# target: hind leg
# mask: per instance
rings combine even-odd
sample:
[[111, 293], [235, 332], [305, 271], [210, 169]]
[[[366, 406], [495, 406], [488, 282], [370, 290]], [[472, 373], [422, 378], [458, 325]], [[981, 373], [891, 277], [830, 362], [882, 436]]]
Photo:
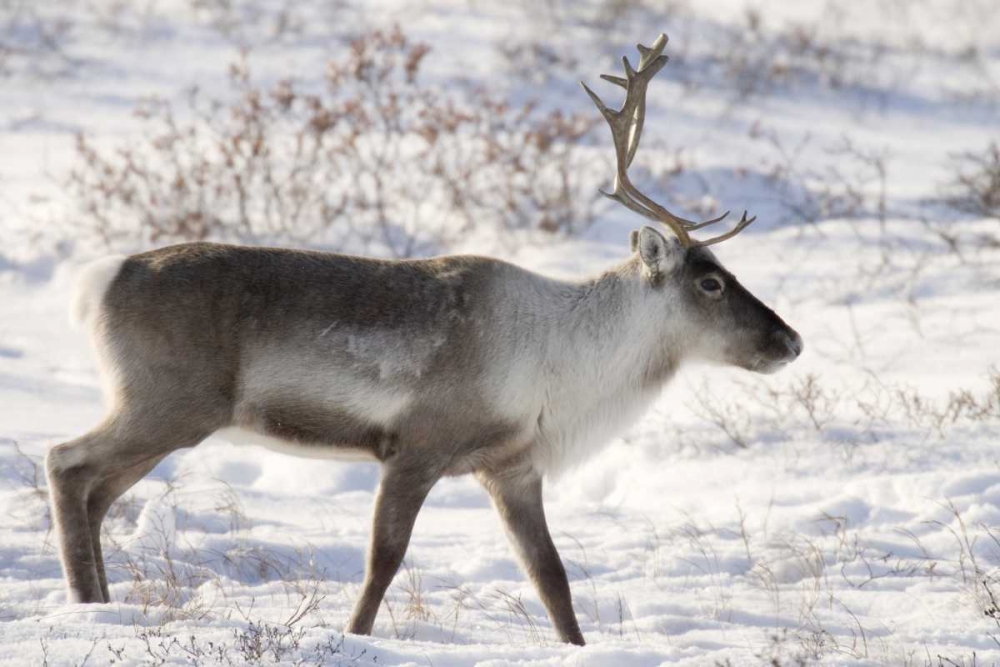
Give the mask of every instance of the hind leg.
[[96, 557], [93, 547], [86, 501], [90, 486], [89, 470], [85, 462], [87, 451], [96, 447], [97, 443], [107, 441], [111, 437], [102, 426], [75, 440], [53, 447], [46, 456], [46, 468], [54, 523], [70, 602], [104, 602], [96, 565]]
[[100, 482], [90, 493], [87, 507], [92, 543], [100, 586], [105, 602], [111, 601], [103, 559], [101, 541], [101, 528], [103, 520], [113, 503], [154, 468], [166, 455], [159, 455], [122, 471], [113, 472], [110, 476]]
[[212, 429], [196, 429], [185, 423], [157, 424], [123, 415], [117, 415], [81, 438], [53, 447], [45, 459], [55, 526], [71, 602], [109, 602], [100, 544], [100, 523], [112, 502], [148, 472], [156, 463], [173, 450], [197, 445]]

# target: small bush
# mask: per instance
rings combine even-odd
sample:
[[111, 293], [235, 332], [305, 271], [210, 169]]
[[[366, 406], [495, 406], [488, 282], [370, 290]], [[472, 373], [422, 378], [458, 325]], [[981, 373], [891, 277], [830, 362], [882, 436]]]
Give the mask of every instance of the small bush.
[[289, 78], [267, 88], [254, 83], [245, 61], [230, 67], [233, 100], [207, 99], [196, 90], [190, 100], [190, 120], [182, 122], [168, 101], [149, 101], [137, 111], [147, 126], [138, 144], [102, 151], [81, 135], [78, 140], [79, 162], [69, 178], [69, 191], [81, 207], [83, 232], [109, 246], [130, 248], [192, 240], [307, 243], [401, 257], [438, 252], [474, 231], [502, 241], [515, 232], [567, 233], [589, 224], [600, 174], [586, 175], [604, 164], [585, 164], [581, 143], [598, 118], [538, 112], [532, 104], [514, 106], [484, 90], [449, 91], [422, 84], [419, 74], [429, 47], [409, 42], [398, 29], [368, 33], [353, 40], [345, 57], [330, 62], [317, 92]]
[[75, 26], [68, 11], [53, 11], [42, 3], [35, 3], [18, 0], [0, 0], [0, 78], [22, 75], [32, 78], [48, 79], [68, 75], [75, 67], [79, 61], [67, 52], [67, 45], [72, 42]]
[[983, 217], [1000, 219], [1000, 143], [993, 141], [981, 152], [969, 152], [961, 154], [954, 159], [956, 174], [949, 186], [946, 201], [952, 208], [965, 213]]

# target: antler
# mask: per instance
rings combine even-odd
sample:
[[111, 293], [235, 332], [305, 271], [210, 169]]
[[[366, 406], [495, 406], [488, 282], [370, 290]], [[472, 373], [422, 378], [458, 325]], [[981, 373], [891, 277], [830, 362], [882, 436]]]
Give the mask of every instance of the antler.
[[705, 241], [697, 241], [691, 238], [690, 232], [718, 222], [728, 216], [729, 211], [716, 218], [700, 222], [691, 221], [674, 214], [639, 191], [630, 181], [627, 172], [638, 147], [644, 123], [646, 90], [650, 81], [668, 61], [668, 57], [661, 54], [669, 38], [661, 33], [651, 47], [637, 44], [640, 55], [639, 66], [635, 70], [625, 55], [622, 59], [626, 76], [622, 77], [603, 74], [601, 78], [626, 89], [626, 98], [620, 110], [609, 109], [603, 102], [585, 83], [581, 84], [610, 126], [616, 154], [617, 168], [612, 192], [600, 191], [606, 196], [613, 199], [650, 220], [662, 223], [673, 230], [681, 244], [686, 247], [711, 245], [723, 241], [736, 235], [755, 220], [756, 216], [748, 219], [746, 211], [736, 226], [729, 232]]

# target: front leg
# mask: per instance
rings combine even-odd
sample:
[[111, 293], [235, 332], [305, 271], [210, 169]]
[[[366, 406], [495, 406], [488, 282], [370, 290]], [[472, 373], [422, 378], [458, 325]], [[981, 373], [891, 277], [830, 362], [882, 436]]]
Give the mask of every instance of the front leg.
[[494, 504], [505, 526], [509, 539], [519, 556], [523, 567], [534, 584], [560, 639], [565, 642], [583, 646], [585, 642], [574, 613], [566, 572], [548, 530], [542, 502], [542, 477], [527, 467], [491, 473], [479, 472], [478, 477], [491, 496]]
[[362, 593], [355, 606], [346, 631], [355, 634], [370, 635], [382, 599], [403, 560], [417, 515], [427, 494], [439, 477], [439, 472], [428, 470], [419, 465], [409, 465], [397, 459], [385, 463], [375, 502], [371, 538]]

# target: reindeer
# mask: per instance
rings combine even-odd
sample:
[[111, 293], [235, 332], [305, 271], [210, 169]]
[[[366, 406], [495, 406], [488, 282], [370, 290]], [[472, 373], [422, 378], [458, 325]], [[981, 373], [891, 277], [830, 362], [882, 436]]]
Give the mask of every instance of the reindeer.
[[345, 630], [369, 635], [383, 596], [403, 560], [417, 513], [433, 485], [441, 476], [472, 474], [484, 485], [561, 641], [584, 645], [565, 571], [548, 530], [542, 503], [543, 477], [588, 457], [637, 419], [686, 360], [705, 360], [768, 374], [794, 360], [803, 351], [800, 336], [726, 271], [707, 247], [736, 235], [754, 220], [745, 215], [729, 233], [699, 242], [690, 233], [725, 217], [695, 223], [677, 216], [639, 191], [626, 174], [642, 135], [647, 84], [666, 63], [664, 34], [649, 48], [642, 46], [637, 70], [623, 57], [626, 77], [603, 76], [627, 91], [622, 109], [612, 110], [583, 85], [610, 126], [618, 165], [611, 198], [668, 230], [646, 226], [631, 235], [631, 257], [598, 277], [578, 282], [555, 280], [495, 259], [471, 256], [389, 261], [306, 251], [191, 243], [100, 261], [83, 271], [72, 313], [90, 331], [110, 408], [103, 422], [82, 437], [51, 448], [46, 465], [62, 562], [71, 601], [97, 603], [111, 601], [100, 543], [101, 522], [112, 503], [167, 455], [219, 433], [240, 444], [251, 442], [304, 456], [376, 461], [382, 464], [362, 591]]

